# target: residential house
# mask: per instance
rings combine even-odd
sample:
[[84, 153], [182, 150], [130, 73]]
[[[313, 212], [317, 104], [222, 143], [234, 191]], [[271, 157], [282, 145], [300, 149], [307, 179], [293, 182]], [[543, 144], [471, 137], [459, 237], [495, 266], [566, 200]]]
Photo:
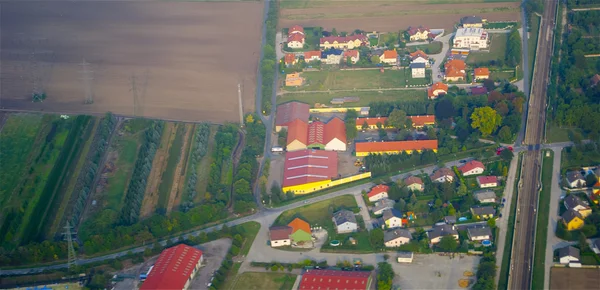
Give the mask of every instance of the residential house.
[[321, 57], [321, 61], [326, 64], [333, 65], [338, 65], [341, 63], [343, 56], [343, 50], [339, 49], [329, 49], [324, 51], [323, 50]]
[[310, 51], [304, 52], [304, 60], [306, 63], [310, 63], [316, 61], [321, 61], [321, 51], [315, 50], [317, 51]]
[[559, 260], [560, 264], [569, 264], [572, 262], [579, 262], [580, 260], [580, 250], [572, 246], [568, 246], [566, 247], [560, 248], [558, 251]]
[[361, 46], [369, 46], [369, 40], [366, 36], [361, 34], [345, 36], [344, 37], [338, 36], [334, 36], [324, 37], [320, 38], [320, 47], [323, 49], [332, 49], [330, 48], [339, 49], [352, 49], [357, 48]]
[[490, 77], [490, 72], [488, 68], [482, 67], [484, 68], [475, 68], [474, 71], [474, 77], [475, 81], [489, 79]]
[[592, 210], [590, 206], [580, 198], [573, 194], [570, 194], [564, 198], [563, 202], [566, 209], [571, 209], [577, 211], [584, 219], [592, 213]]
[[490, 190], [481, 190], [483, 191], [478, 191], [474, 193], [474, 198], [480, 203], [495, 203], [496, 201], [496, 194], [494, 191]]
[[406, 244], [410, 242], [412, 238], [412, 235], [410, 231], [405, 229], [392, 229], [394, 230], [389, 230], [384, 232], [384, 243], [386, 247], [398, 247], [402, 245]]
[[456, 216], [445, 216], [444, 218], [444, 222], [449, 225], [453, 225], [456, 224], [457, 221]]
[[461, 24], [463, 28], [482, 28], [483, 26], [483, 20], [481, 17], [475, 16], [466, 16], [462, 18], [461, 19]]
[[580, 213], [572, 209], [569, 209], [561, 215], [562, 220], [568, 231], [576, 230], [581, 229], [584, 225], [584, 220]]
[[596, 204], [599, 204], [600, 200], [600, 181], [599, 179], [592, 187], [592, 193], [593, 194], [589, 195], [590, 200]]
[[458, 231], [457, 231], [455, 226], [451, 225], [436, 225], [431, 228], [431, 230], [427, 232], [428, 239], [430, 240], [430, 244], [434, 245], [440, 242], [443, 237], [446, 236], [453, 236], [457, 241], [459, 238]]
[[570, 188], [578, 188], [585, 187], [586, 183], [585, 179], [579, 171], [569, 171], [571, 172], [567, 172], [567, 181]]
[[453, 182], [455, 175], [453, 171], [451, 169], [447, 168], [441, 168], [437, 170], [430, 176], [432, 182], [442, 183], [445, 182]]
[[304, 81], [304, 80], [300, 75], [300, 73], [291, 73], [286, 75], [285, 84], [285, 86], [291, 87], [295, 87], [303, 85]]
[[417, 128], [422, 128], [426, 126], [434, 126], [435, 124], [435, 115], [417, 115], [413, 116], [409, 116], [407, 117], [411, 120], [412, 126], [412, 127]]
[[424, 184], [421, 178], [414, 176], [410, 176], [403, 181], [407, 188], [408, 189], [412, 191], [418, 191], [423, 192], [424, 190]]
[[493, 218], [496, 213], [496, 210], [491, 206], [474, 206], [470, 208], [470, 210], [474, 219], [488, 219]]
[[271, 247], [290, 246], [291, 246], [291, 239], [290, 235], [292, 234], [292, 228], [288, 226], [274, 226], [270, 228], [269, 229], [269, 238]]
[[357, 118], [356, 121], [356, 126], [357, 130], [371, 129], [386, 128], [390, 128], [390, 125], [386, 126], [387, 121], [388, 117], [376, 117], [370, 118], [366, 117], [368, 118]]
[[596, 240], [592, 242], [591, 247], [591, 248], [594, 252], [595, 253], [599, 255], [600, 255], [600, 238], [597, 238]]
[[360, 57], [360, 54], [358, 50], [345, 50], [343, 54], [343, 61], [347, 61], [348, 58], [350, 58], [351, 63], [354, 64], [358, 62]]
[[288, 124], [287, 129], [287, 136], [286, 149], [288, 152], [307, 149], [308, 144], [308, 135], [307, 137], [308, 124], [300, 119], [296, 119]]
[[430, 67], [429, 56], [424, 52], [420, 50], [418, 50], [409, 54], [411, 61], [411, 63], [422, 63], [426, 65], [426, 67]]
[[470, 227], [467, 229], [467, 233], [469, 240], [474, 241], [476, 241], [491, 240], [492, 236], [492, 232], [490, 227], [483, 225], [479, 226]]
[[328, 269], [324, 270], [320, 269], [315, 269], [311, 270], [308, 270], [302, 274], [297, 290], [326, 289], [341, 289], [364, 290], [371, 289], [372, 277], [373, 276], [370, 271], [352, 271], [332, 270]]
[[469, 176], [474, 175], [481, 174], [484, 172], [485, 168], [484, 164], [481, 162], [477, 160], [472, 160], [457, 168], [462, 174], [464, 176]]
[[453, 59], [448, 61], [444, 64], [445, 72], [444, 79], [447, 81], [461, 81], [465, 80], [466, 76], [466, 63], [462, 60], [457, 59]]
[[280, 105], [277, 107], [276, 122], [276, 132], [280, 132], [283, 128], [287, 130], [288, 125], [295, 120], [298, 119], [308, 124], [310, 106], [307, 104], [299, 102], [289, 102]]
[[478, 176], [476, 179], [478, 184], [480, 188], [485, 188], [496, 187], [500, 184], [498, 184], [498, 180], [496, 176]]
[[483, 95], [487, 95], [488, 93], [488, 91], [486, 87], [482, 86], [475, 86], [470, 88], [471, 95], [476, 96]]
[[295, 218], [295, 219], [287, 225], [292, 229], [292, 233], [290, 235], [291, 238], [294, 243], [311, 242], [312, 240], [312, 234], [311, 229], [309, 223], [299, 218]]
[[414, 78], [425, 78], [426, 68], [425, 70], [426, 67], [424, 63], [411, 63], [409, 66], [411, 70], [411, 77]]
[[355, 232], [358, 230], [358, 224], [355, 216], [353, 212], [348, 210], [341, 210], [333, 214], [333, 220], [337, 233], [339, 234]]
[[456, 30], [454, 37], [453, 44], [453, 48], [463, 48], [473, 50], [477, 50], [484, 49], [488, 48], [489, 34], [482, 28], [460, 28]]
[[373, 214], [376, 215], [381, 215], [386, 210], [391, 209], [395, 206], [395, 201], [387, 198], [385, 198], [375, 202], [375, 203], [372, 209]]
[[397, 51], [394, 49], [390, 50], [385, 50], [380, 56], [380, 62], [383, 63], [391, 65], [397, 65], [398, 55]]
[[302, 49], [304, 46], [305, 42], [305, 38], [304, 34], [297, 33], [291, 34], [293, 35], [288, 36], [287, 42], [287, 46], [288, 48], [297, 49]]
[[600, 76], [599, 74], [595, 74], [594, 76], [590, 78], [590, 86], [593, 87], [597, 86], [600, 81]]
[[409, 40], [412, 42], [413, 41], [425, 41], [429, 39], [430, 35], [430, 29], [427, 28], [422, 26], [418, 26], [420, 27], [410, 27], [406, 30], [409, 36]]
[[380, 184], [376, 186], [371, 189], [367, 195], [369, 201], [374, 202], [388, 197], [389, 186]]
[[355, 147], [356, 157], [368, 156], [370, 154], [399, 154], [403, 152], [410, 154], [415, 151], [417, 152], [421, 152], [424, 150], [432, 150], [437, 153], [438, 140], [412, 140], [410, 141], [392, 141], [370, 142], [356, 142]]
[[394, 208], [383, 211], [383, 217], [382, 217], [386, 227], [389, 229], [392, 229], [402, 227], [402, 216], [401, 212], [396, 209], [395, 210]]
[[447, 94], [448, 90], [448, 85], [445, 84], [441, 82], [436, 82], [438, 83], [434, 83], [429, 89], [428, 87], [428, 95], [429, 99], [435, 99], [441, 95], [443, 95]]
[[284, 57], [284, 63], [286, 67], [288, 67], [292, 66], [297, 63], [297, 58], [296, 60], [295, 54], [291, 53], [286, 53]]
[[414, 256], [412, 252], [405, 252], [401, 251], [403, 252], [397, 252], [397, 262], [400, 263], [412, 263], [413, 259], [413, 255]]
[[305, 35], [305, 33], [303, 27], [298, 25], [293, 25], [295, 26], [290, 27], [288, 31], [288, 37], [290, 37], [292, 35], [297, 34], [301, 35]]

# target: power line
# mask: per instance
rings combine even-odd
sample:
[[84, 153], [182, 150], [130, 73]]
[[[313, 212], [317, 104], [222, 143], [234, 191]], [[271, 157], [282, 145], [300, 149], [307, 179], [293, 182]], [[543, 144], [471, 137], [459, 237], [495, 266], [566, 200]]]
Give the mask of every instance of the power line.
[[68, 268], [71, 270], [72, 266], [76, 265], [76, 256], [73, 244], [71, 229], [72, 228], [67, 220], [67, 223], [65, 227], [64, 227], [66, 231], [64, 234], [66, 236], [68, 244]]

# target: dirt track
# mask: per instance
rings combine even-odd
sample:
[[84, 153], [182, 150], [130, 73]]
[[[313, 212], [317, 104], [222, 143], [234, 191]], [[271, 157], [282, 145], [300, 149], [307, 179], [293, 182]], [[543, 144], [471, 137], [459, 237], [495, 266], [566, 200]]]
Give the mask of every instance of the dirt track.
[[[281, 9], [280, 27], [289, 27], [295, 24], [306, 26], [321, 26], [328, 30], [335, 28], [339, 31], [345, 31], [349, 32], [359, 29], [367, 31], [381, 31], [386, 32], [403, 30], [410, 26], [422, 25], [431, 28], [443, 28], [449, 30], [453, 29], [454, 25], [459, 22], [461, 17], [475, 14], [489, 21], [516, 21], [520, 20], [518, 9], [520, 3], [516, 2], [508, 3], [479, 3], [457, 4], [435, 4], [393, 3], [388, 1], [380, 2], [365, 2], [341, 1], [336, 3], [335, 8], [331, 7], [327, 8], [317, 7], [297, 9]], [[484, 8], [485, 13], [478, 12]]]
[[[99, 113], [107, 111], [125, 115], [134, 115], [134, 101], [131, 78], [135, 75], [139, 106], [136, 111], [150, 117], [189, 121], [208, 121], [218, 123], [238, 120], [237, 85], [240, 81], [245, 89], [243, 93], [244, 111], [254, 111], [254, 94], [260, 44], [261, 12], [264, 4], [257, 2], [196, 3], [180, 2], [60, 2], [11, 2], [3, 3], [0, 14], [2, 71], [0, 87], [1, 107], [7, 108], [82, 113]], [[92, 87], [94, 94], [94, 104], [84, 105], [84, 89], [81, 63], [84, 57], [93, 73]], [[30, 103], [34, 80], [47, 92], [48, 98], [42, 103]]]

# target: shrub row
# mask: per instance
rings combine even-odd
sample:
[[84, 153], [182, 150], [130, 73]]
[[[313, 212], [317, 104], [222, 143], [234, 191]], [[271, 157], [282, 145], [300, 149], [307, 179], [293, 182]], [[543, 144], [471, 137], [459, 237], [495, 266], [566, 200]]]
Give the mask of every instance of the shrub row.
[[185, 194], [187, 198], [187, 201], [181, 204], [181, 208], [183, 211], [187, 211], [194, 206], [193, 200], [197, 195], [198, 193], [196, 189], [197, 180], [198, 180], [197, 172], [197, 168], [198, 164], [202, 158], [206, 155], [207, 151], [210, 132], [210, 128], [209, 124], [203, 123], [196, 126], [194, 141], [190, 162], [190, 173], [185, 190]]

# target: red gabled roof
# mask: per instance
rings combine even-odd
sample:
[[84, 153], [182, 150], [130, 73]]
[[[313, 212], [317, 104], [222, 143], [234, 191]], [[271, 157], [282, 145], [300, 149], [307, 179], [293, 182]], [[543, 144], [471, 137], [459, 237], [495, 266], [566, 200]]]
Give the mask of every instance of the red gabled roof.
[[274, 226], [270, 228], [269, 227], [269, 232], [270, 240], [285, 240], [291, 238], [289, 237], [293, 232], [293, 231], [292, 227], [286, 226]]
[[422, 127], [429, 124], [435, 123], [435, 116], [433, 115], [424, 115], [420, 116], [409, 116], [410, 120], [411, 119], [413, 127]]
[[478, 179], [479, 184], [484, 184], [497, 183], [497, 177], [495, 176], [480, 176], [476, 178]]
[[152, 270], [148, 275], [145, 281], [140, 288], [141, 290], [160, 289], [183, 289], [186, 283], [192, 274], [203, 253], [201, 250], [182, 244], [166, 249], [159, 256]]
[[328, 122], [325, 126], [324, 144], [326, 144], [337, 138], [339, 140], [345, 144], [347, 140], [346, 135], [346, 130], [344, 121], [337, 117], [335, 117], [328, 121]]
[[295, 41], [303, 43], [305, 38], [303, 34], [297, 33], [295, 33], [289, 36], [287, 41], [288, 43], [291, 42]]
[[437, 149], [438, 145], [438, 140], [414, 140], [410, 141], [397, 141], [375, 142], [356, 142], [356, 152], [390, 152], [399, 151], [416, 150], [433, 149]]
[[434, 172], [431, 176], [431, 179], [434, 180], [444, 176], [450, 176], [454, 177], [455, 175], [453, 171], [451, 169], [443, 167], [444, 168], [440, 168]]
[[308, 141], [307, 145], [314, 144], [321, 144], [325, 145], [324, 138], [325, 132], [325, 124], [319, 121], [315, 121], [308, 125]]
[[416, 34], [417, 32], [421, 32], [426, 31], [430, 32], [430, 30], [428, 28], [421, 26], [417, 27], [409, 27], [409, 29], [407, 31], [411, 36]]
[[328, 270], [309, 270], [302, 275], [302, 278], [298, 289], [305, 290], [313, 289], [315, 290], [319, 289], [324, 290], [344, 289], [349, 290], [365, 290], [369, 285], [370, 272], [364, 271], [350, 271]]
[[344, 50], [343, 57], [345, 57], [358, 58], [359, 54], [359, 51], [357, 50], [346, 50], [345, 52]]
[[338, 176], [337, 169], [337, 153], [332, 151], [318, 150], [313, 150], [310, 149], [291, 152], [287, 152], [285, 156], [284, 169], [283, 187], [287, 187], [292, 186], [331, 179]]
[[305, 122], [308, 122], [310, 105], [298, 102], [287, 102], [289, 103], [282, 104], [277, 107], [276, 126], [287, 126], [287, 124], [296, 119], [299, 119]]
[[426, 53], [421, 50], [418, 50], [410, 54], [411, 61], [419, 57], [421, 57], [427, 60], [429, 57]]
[[388, 118], [386, 117], [376, 117], [372, 118], [357, 118], [356, 121], [356, 126], [362, 126], [366, 121], [369, 126], [376, 126], [378, 122], [379, 124], [380, 122], [383, 127]]
[[466, 163], [462, 166], [457, 169], [463, 174], [473, 169], [477, 168], [481, 168], [485, 170], [485, 167], [483, 163], [479, 161], [475, 160], [472, 160]]
[[414, 176], [410, 176], [404, 180], [405, 185], [408, 186], [412, 185], [413, 184], [418, 184], [423, 185], [423, 180], [422, 182], [421, 178]]
[[459, 71], [464, 71], [466, 68], [466, 63], [462, 60], [457, 59], [453, 59], [448, 61], [444, 64], [444, 66], [446, 70], [453, 69]]
[[288, 145], [294, 141], [295, 140], [301, 141], [300, 142], [305, 145], [308, 145], [308, 134], [307, 136], [308, 125], [307, 123], [299, 119], [295, 119], [295, 120], [291, 122], [288, 124], [287, 135], [287, 143]]
[[291, 232], [292, 234], [299, 230], [303, 230], [305, 232], [309, 234], [311, 234], [311, 231], [309, 223], [299, 218], [295, 218], [295, 219], [287, 225], [292, 228]]
[[284, 60], [285, 64], [292, 64], [294, 63], [296, 59], [295, 60], [295, 55], [292, 53], [289, 53], [285, 54]]
[[489, 76], [490, 72], [488, 68], [476, 68], [475, 67], [474, 72], [475, 77], [480, 76]]
[[319, 60], [321, 57], [321, 51], [317, 51], [319, 50], [315, 51], [310, 51], [304, 52], [304, 56], [305, 60], [312, 59], [310, 58], [317, 57]]
[[303, 27], [298, 25], [293, 25], [295, 26], [290, 27], [288, 31], [288, 35], [292, 35], [290, 34], [301, 32], [299, 33], [304, 33], [304, 31]]
[[332, 43], [336, 41], [339, 43], [346, 43], [350, 41], [360, 40], [362, 42], [366, 42], [369, 40], [368, 39], [365, 35], [359, 34], [355, 35], [353, 35], [344, 37], [338, 36], [332, 36], [324, 37], [320, 38], [320, 44], [324, 44], [326, 42]]
[[367, 195], [369, 198], [381, 193], [386, 192], [386, 193], [389, 191], [390, 187], [386, 185], [378, 185], [374, 187], [373, 187], [369, 193]]
[[383, 57], [386, 59], [395, 59], [399, 56], [398, 55], [396, 50], [385, 50], [383, 53]]

